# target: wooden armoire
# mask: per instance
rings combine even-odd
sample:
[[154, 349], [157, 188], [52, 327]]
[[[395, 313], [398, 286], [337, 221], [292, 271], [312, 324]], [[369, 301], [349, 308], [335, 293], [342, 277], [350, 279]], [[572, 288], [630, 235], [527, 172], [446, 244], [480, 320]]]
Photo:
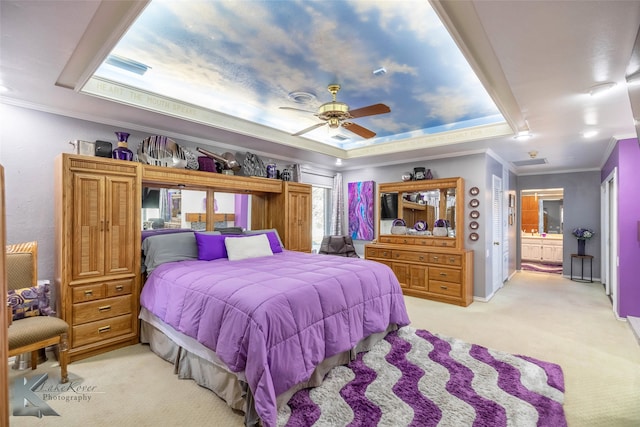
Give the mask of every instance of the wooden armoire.
[[96, 157], [75, 156], [63, 154], [56, 159], [55, 172], [56, 263], [55, 282], [60, 298], [59, 316], [67, 321], [72, 329], [69, 338], [69, 359], [72, 361], [138, 342], [138, 306], [140, 259], [140, 214], [141, 204], [139, 163], [118, 161]]

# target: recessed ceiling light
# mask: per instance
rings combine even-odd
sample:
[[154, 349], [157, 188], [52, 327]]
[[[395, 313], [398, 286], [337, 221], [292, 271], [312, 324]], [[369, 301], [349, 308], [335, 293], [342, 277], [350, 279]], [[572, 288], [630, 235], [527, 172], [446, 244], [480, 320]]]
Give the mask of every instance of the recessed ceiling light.
[[339, 166], [342, 165], [342, 159], [338, 158], [337, 157], [336, 162], [335, 164]]
[[626, 81], [628, 85], [635, 85], [640, 84], [640, 70], [638, 70], [633, 73], [627, 76], [626, 77]]
[[605, 82], [603, 83], [597, 84], [593, 86], [589, 89], [589, 92], [591, 96], [595, 96], [603, 93], [608, 91], [617, 85], [616, 84], [615, 82]]
[[597, 130], [588, 130], [583, 132], [582, 133], [583, 137], [586, 138], [590, 138], [595, 136], [599, 133], [598, 132]]
[[532, 134], [527, 130], [523, 131], [521, 131], [514, 135], [514, 139], [520, 140], [524, 140], [528, 139], [532, 137]]

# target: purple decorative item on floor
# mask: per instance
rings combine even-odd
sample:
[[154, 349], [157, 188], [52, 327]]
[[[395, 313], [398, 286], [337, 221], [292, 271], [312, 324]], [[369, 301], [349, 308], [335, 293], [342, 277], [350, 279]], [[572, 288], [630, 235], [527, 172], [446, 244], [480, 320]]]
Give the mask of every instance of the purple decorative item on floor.
[[128, 149], [128, 138], [130, 134], [125, 132], [115, 132], [118, 139], [118, 146], [112, 152], [112, 158], [121, 160], [125, 160], [129, 161], [133, 160], [133, 152]]
[[372, 240], [374, 237], [374, 209], [375, 181], [364, 181], [362, 182], [354, 182], [348, 183], [348, 203], [349, 225], [349, 235], [355, 240]]
[[434, 427], [438, 425], [449, 426], [567, 426], [563, 408], [564, 392], [564, 378], [560, 366], [528, 357], [501, 352], [407, 326], [389, 334], [368, 352], [359, 353], [356, 359], [347, 365], [332, 369], [319, 387], [298, 391], [278, 413], [278, 426], [344, 425], [375, 426], [407, 426]]

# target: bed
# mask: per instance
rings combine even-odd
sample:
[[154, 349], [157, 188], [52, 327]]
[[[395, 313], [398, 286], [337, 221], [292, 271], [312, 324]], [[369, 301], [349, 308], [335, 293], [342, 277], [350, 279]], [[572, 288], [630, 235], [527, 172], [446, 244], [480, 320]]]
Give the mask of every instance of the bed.
[[[148, 276], [141, 293], [141, 342], [148, 342], [154, 352], [173, 363], [179, 376], [194, 379], [200, 384], [211, 389], [232, 407], [245, 412], [245, 425], [275, 426], [278, 406], [284, 404], [298, 389], [319, 384], [326, 372], [336, 365], [347, 363], [358, 351], [366, 351], [389, 332], [409, 323], [400, 286], [393, 272], [386, 265], [361, 259], [302, 253], [283, 249], [276, 232], [268, 230], [248, 236], [235, 236], [200, 233], [185, 233], [150, 237], [143, 242]], [[149, 260], [158, 252], [164, 252], [159, 260]], [[177, 251], [177, 256], [166, 256]]]

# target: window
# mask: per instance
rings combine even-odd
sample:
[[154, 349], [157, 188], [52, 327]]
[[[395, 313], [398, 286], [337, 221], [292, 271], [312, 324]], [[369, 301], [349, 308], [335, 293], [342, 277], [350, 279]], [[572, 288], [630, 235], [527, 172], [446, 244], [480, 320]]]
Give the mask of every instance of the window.
[[319, 250], [323, 237], [330, 234], [331, 206], [331, 188], [316, 186], [312, 186], [312, 249], [315, 253]]

